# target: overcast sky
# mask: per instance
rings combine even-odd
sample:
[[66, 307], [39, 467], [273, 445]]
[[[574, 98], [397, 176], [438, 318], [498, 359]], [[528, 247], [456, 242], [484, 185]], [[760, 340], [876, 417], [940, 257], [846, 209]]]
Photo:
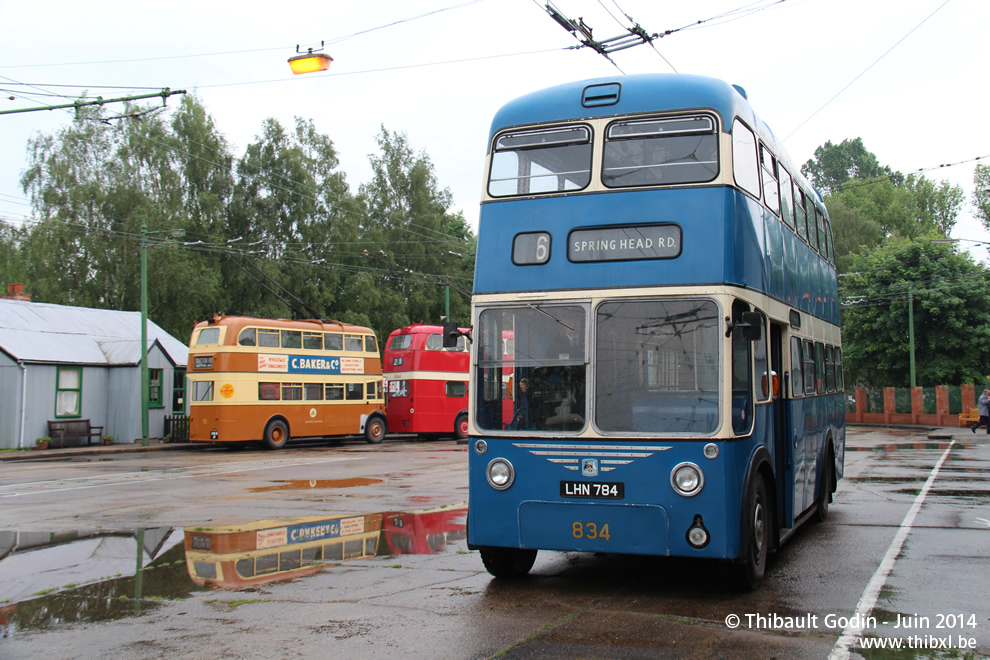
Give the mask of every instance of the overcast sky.
[[[650, 33], [675, 30], [654, 43], [613, 54], [614, 65], [590, 49], [567, 49], [578, 43], [534, 0], [427, 0], [300, 3], [212, 0], [145, 3], [88, 0], [13, 2], [0, 3], [4, 39], [0, 51], [0, 111], [67, 103], [84, 90], [110, 98], [168, 88], [189, 90], [200, 98], [239, 158], [265, 118], [272, 117], [291, 127], [294, 115], [309, 119], [334, 142], [353, 193], [371, 175], [367, 156], [375, 151], [380, 126], [405, 133], [412, 147], [429, 155], [441, 186], [451, 189], [456, 206], [476, 229], [486, 140], [493, 114], [505, 102], [536, 89], [584, 78], [673, 71], [713, 76], [744, 87], [756, 111], [784, 141], [793, 161], [803, 164], [824, 142], [860, 137], [881, 163], [906, 174], [923, 170], [926, 177], [963, 186], [968, 201], [952, 236], [989, 241], [969, 202], [976, 157], [990, 165], [990, 137], [982, 135], [990, 96], [986, 66], [990, 1], [969, 0], [554, 0], [555, 6], [572, 20], [582, 16], [597, 40], [624, 34], [627, 14]], [[0, 218], [19, 224], [31, 216], [20, 182], [29, 136], [54, 132], [72, 121], [71, 109], [0, 115]], [[286, 62], [298, 46], [320, 46], [335, 59], [328, 71], [293, 77]], [[965, 242], [975, 256], [986, 258], [986, 248]]]

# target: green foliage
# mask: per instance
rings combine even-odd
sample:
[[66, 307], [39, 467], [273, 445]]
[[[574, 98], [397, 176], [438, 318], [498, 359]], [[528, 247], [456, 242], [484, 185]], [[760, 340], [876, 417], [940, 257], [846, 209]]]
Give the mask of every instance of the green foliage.
[[[451, 194], [439, 186], [427, 155], [414, 153], [405, 136], [382, 129], [379, 154], [371, 156], [374, 178], [352, 196], [331, 139], [317, 131], [312, 121], [296, 118], [291, 130], [269, 118], [238, 160], [199, 100], [187, 95], [169, 121], [160, 109], [127, 108], [129, 117], [109, 118], [101, 107], [81, 110], [76, 121], [50, 135], [39, 135], [29, 143], [29, 166], [21, 181], [34, 206], [35, 221], [24, 230], [0, 224], [0, 272], [8, 282], [23, 281], [34, 301], [125, 310], [139, 310], [141, 231], [147, 229], [149, 317], [179, 339], [186, 341], [193, 323], [217, 312], [279, 318], [318, 317], [371, 326], [382, 340], [391, 330], [417, 320], [439, 322], [444, 312], [444, 280], [470, 289], [475, 238], [461, 215], [450, 212]], [[470, 317], [468, 297], [451, 295], [451, 317], [465, 324]]]
[[404, 134], [390, 132], [383, 126], [377, 140], [381, 153], [371, 156], [373, 175], [370, 182], [360, 187], [360, 196], [368, 210], [367, 237], [373, 239], [366, 258], [375, 264], [374, 276], [363, 281], [359, 294], [365, 299], [374, 298], [376, 304], [361, 306], [372, 315], [371, 324], [382, 337], [392, 329], [416, 322], [439, 323], [446, 314], [445, 293], [446, 282], [453, 282], [455, 289], [450, 292], [450, 318], [465, 325], [470, 320], [470, 299], [456, 291], [456, 285], [469, 290], [473, 271], [476, 241], [462, 215], [449, 213], [451, 196], [448, 190], [439, 188], [429, 157], [424, 153], [415, 153]]
[[21, 245], [24, 237], [28, 233], [23, 229], [15, 226], [3, 220], [0, 220], [0, 285], [26, 282], [27, 267]]
[[870, 386], [910, 386], [909, 305], [913, 308], [915, 344], [916, 380], [918, 386], [984, 382], [985, 369], [990, 359], [990, 284], [987, 271], [964, 254], [957, 253], [953, 246], [932, 243], [930, 236], [913, 240], [896, 239], [854, 259], [854, 272], [840, 280], [840, 296], [844, 302], [842, 319], [844, 360], [849, 383]]
[[893, 237], [915, 238], [931, 235], [945, 238], [953, 229], [964, 200], [964, 190], [945, 181], [938, 182], [914, 175], [905, 176], [881, 165], [874, 154], [866, 150], [860, 137], [835, 145], [829, 142], [817, 149], [814, 156], [801, 169], [824, 194], [833, 231], [839, 273], [849, 272], [854, 258], [880, 246]]
[[972, 198], [972, 203], [976, 210], [976, 214], [981, 220], [985, 228], [990, 229], [990, 166], [986, 165], [978, 164], [975, 169], [974, 176], [974, 190]]
[[890, 177], [898, 185], [902, 176], [895, 173], [887, 166], [881, 166], [873, 153], [866, 150], [861, 138], [843, 140], [839, 145], [833, 145], [830, 140], [815, 150], [813, 159], [809, 159], [800, 170], [824, 196], [832, 194], [843, 184], [852, 181], [863, 181], [883, 177]]

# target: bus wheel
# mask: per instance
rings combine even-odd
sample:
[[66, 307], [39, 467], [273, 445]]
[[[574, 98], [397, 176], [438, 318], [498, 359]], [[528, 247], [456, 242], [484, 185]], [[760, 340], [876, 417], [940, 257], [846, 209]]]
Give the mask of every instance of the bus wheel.
[[264, 441], [267, 448], [274, 450], [283, 448], [289, 439], [288, 429], [284, 421], [278, 420], [273, 420], [266, 426], [264, 437]]
[[381, 417], [373, 417], [366, 422], [364, 434], [366, 442], [373, 444], [381, 443], [387, 432], [386, 422]]
[[460, 413], [455, 420], [455, 438], [458, 440], [462, 440], [467, 438], [469, 429], [468, 420], [468, 415], [465, 413]]
[[480, 549], [481, 558], [485, 567], [492, 576], [499, 578], [511, 579], [525, 576], [534, 565], [537, 554], [537, 550], [489, 547]]
[[742, 532], [743, 556], [734, 566], [738, 587], [750, 591], [758, 588], [764, 576], [769, 547], [771, 523], [772, 518], [766, 488], [762, 474], [757, 473], [754, 477], [750, 488], [746, 495], [743, 511], [743, 528]]
[[823, 522], [826, 520], [832, 491], [832, 475], [834, 468], [834, 460], [831, 449], [827, 449], [825, 459], [822, 471], [820, 493], [812, 519], [816, 522]]

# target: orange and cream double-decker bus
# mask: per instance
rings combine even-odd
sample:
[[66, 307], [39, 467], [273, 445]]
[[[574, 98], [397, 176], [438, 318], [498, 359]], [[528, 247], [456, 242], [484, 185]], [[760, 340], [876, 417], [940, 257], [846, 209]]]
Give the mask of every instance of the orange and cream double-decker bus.
[[260, 441], [273, 450], [283, 447], [289, 439], [363, 434], [367, 443], [380, 443], [387, 432], [381, 363], [376, 337], [371, 329], [333, 321], [305, 320], [295, 321], [221, 315], [195, 325], [190, 342], [187, 376], [190, 382], [190, 440], [204, 442], [237, 442]]

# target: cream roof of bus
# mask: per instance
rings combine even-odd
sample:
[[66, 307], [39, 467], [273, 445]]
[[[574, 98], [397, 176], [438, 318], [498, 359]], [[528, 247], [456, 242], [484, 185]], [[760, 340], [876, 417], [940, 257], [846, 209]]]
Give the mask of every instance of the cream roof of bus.
[[306, 331], [339, 332], [361, 334], [374, 334], [370, 328], [330, 320], [324, 321], [312, 319], [306, 320], [271, 319], [243, 316], [230, 316], [220, 315], [209, 321], [197, 323], [195, 329], [222, 325], [230, 328], [235, 337], [245, 327], [259, 327], [298, 330]]

